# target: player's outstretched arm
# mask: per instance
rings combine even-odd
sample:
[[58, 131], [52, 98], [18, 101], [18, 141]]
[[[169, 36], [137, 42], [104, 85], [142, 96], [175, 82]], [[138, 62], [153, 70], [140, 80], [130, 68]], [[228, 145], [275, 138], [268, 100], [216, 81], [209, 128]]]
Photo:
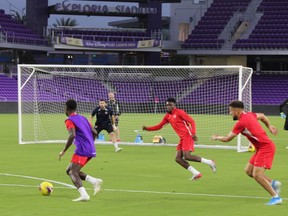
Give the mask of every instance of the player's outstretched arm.
[[256, 113], [257, 117], [258, 120], [262, 121], [269, 130], [273, 135], [277, 135], [278, 134], [278, 130], [275, 126], [271, 125], [269, 119], [264, 115], [266, 114], [260, 113]]
[[91, 125], [91, 129], [93, 136], [94, 140], [96, 138], [98, 134], [96, 129]]
[[93, 122], [93, 116], [91, 114], [88, 120], [90, 123], [91, 124], [93, 124], [92, 120]]
[[149, 126], [151, 127], [146, 126], [142, 126], [142, 130], [152, 131], [156, 131], [161, 129], [161, 128], [167, 124], [168, 124], [168, 120], [166, 120], [165, 116], [160, 123], [154, 126]]
[[63, 157], [65, 153], [69, 148], [71, 146], [76, 135], [75, 130], [75, 128], [71, 128], [70, 130], [69, 128], [69, 134], [70, 134], [67, 140], [66, 144], [64, 148], [59, 154], [59, 161], [60, 161], [62, 157]]
[[212, 135], [211, 139], [212, 138], [214, 140], [218, 140], [224, 142], [228, 142], [232, 140], [233, 138], [237, 136], [237, 134], [235, 134], [232, 132], [231, 132], [226, 136]]

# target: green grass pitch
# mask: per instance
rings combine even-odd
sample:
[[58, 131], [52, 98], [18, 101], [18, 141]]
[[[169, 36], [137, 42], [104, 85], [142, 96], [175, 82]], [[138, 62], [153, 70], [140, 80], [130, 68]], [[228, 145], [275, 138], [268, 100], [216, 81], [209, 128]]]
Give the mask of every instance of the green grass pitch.
[[[102, 191], [94, 197], [91, 186], [85, 181], [84, 185], [91, 195], [91, 201], [84, 203], [77, 203], [70, 201], [78, 196], [78, 192], [66, 186], [72, 184], [65, 172], [74, 148], [70, 148], [60, 163], [58, 159], [58, 154], [65, 144], [44, 144], [18, 145], [18, 127], [16, 114], [0, 114], [0, 143], [1, 147], [0, 168], [0, 216], [33, 216], [37, 215], [46, 216], [51, 215], [60, 216], [75, 215], [124, 216], [141, 215], [160, 216], [193, 215], [204, 216], [211, 215], [216, 216], [259, 215], [263, 216], [276, 215], [287, 215], [288, 209], [288, 197], [287, 152], [285, 148], [288, 144], [287, 140], [288, 132], [282, 130], [284, 121], [279, 117], [270, 117], [272, 124], [279, 128], [279, 133], [276, 137], [271, 136], [277, 146], [277, 152], [275, 157], [273, 169], [266, 172], [267, 175], [282, 181], [282, 191], [283, 205], [270, 207], [264, 205], [270, 197], [254, 180], [247, 177], [243, 170], [252, 153], [237, 153], [233, 150], [196, 149], [195, 154], [208, 158], [215, 159], [217, 164], [217, 173], [213, 174], [207, 165], [196, 163], [192, 163], [194, 167], [201, 171], [203, 176], [200, 180], [192, 182], [188, 180], [192, 175], [174, 162], [175, 152], [175, 147], [166, 147], [122, 146], [124, 151], [114, 154], [112, 145], [97, 145], [97, 158], [90, 161], [83, 171], [93, 176], [102, 178], [104, 182]], [[54, 184], [54, 193], [48, 197], [41, 196], [38, 190], [38, 186], [43, 180], [47, 179], [59, 182]], [[146, 123], [138, 122], [139, 126]], [[66, 139], [67, 134], [63, 134]], [[122, 123], [121, 127], [125, 127]]]

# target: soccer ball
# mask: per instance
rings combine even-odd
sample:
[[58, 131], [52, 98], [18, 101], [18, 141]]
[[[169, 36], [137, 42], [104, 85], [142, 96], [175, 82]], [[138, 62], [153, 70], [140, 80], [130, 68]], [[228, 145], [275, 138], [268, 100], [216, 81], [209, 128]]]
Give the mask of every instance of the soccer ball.
[[248, 152], [255, 152], [255, 148], [253, 144], [250, 144], [248, 147]]
[[39, 187], [39, 189], [40, 193], [44, 196], [48, 196], [52, 194], [53, 190], [53, 185], [49, 182], [42, 182]]

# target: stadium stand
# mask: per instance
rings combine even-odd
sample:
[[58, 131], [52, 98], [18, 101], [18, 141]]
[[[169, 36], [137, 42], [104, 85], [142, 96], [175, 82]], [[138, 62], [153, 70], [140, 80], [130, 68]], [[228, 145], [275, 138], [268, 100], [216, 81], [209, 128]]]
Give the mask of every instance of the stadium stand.
[[279, 105], [283, 100], [283, 96], [287, 95], [288, 87], [287, 82], [288, 84], [288, 76], [286, 75], [277, 74], [277, 76], [274, 75], [276, 74], [264, 74], [260, 75], [254, 75], [252, 79], [252, 99], [253, 105]]
[[[171, 96], [169, 90], [173, 85], [173, 89], [178, 88], [179, 95], [171, 95], [174, 97], [184, 94], [179, 102], [184, 103], [201, 104], [204, 98], [209, 100], [211, 104], [219, 103], [219, 98], [223, 98], [224, 93], [227, 100], [226, 104], [237, 97], [236, 93], [226, 92], [221, 91], [215, 92], [212, 98], [208, 92], [205, 93], [205, 88], [210, 85], [210, 86], [222, 80], [216, 79], [210, 79], [200, 84], [194, 89], [190, 89], [190, 91], [185, 93], [186, 89], [183, 88], [181, 83], [187, 81], [181, 81], [172, 83], [170, 82], [157, 83], [157, 86], [153, 86], [153, 83], [149, 82], [126, 82], [109, 81], [109, 87], [113, 86], [117, 93], [117, 98], [123, 102], [134, 103], [151, 102], [155, 96], [159, 98], [159, 101], [165, 101], [166, 98]], [[38, 100], [43, 102], [48, 101], [65, 101], [67, 98], [72, 97], [80, 101], [88, 101], [93, 102], [97, 101], [101, 98], [106, 98], [109, 90], [108, 85], [98, 80], [89, 80], [79, 79], [79, 90], [76, 84], [67, 91], [66, 78], [58, 78], [56, 79], [43, 79], [38, 81], [39, 98]], [[277, 105], [281, 103], [285, 94], [288, 90], [288, 76], [286, 75], [260, 74], [262, 75], [253, 75], [252, 84], [252, 105]], [[4, 74], [0, 74], [0, 101], [4, 102], [15, 102], [18, 100], [17, 95], [17, 80], [13, 77], [11, 78]], [[80, 86], [97, 86], [97, 95], [87, 89], [82, 90]], [[30, 100], [29, 95], [27, 98], [23, 98], [23, 100]], [[45, 81], [45, 87], [41, 84]], [[219, 97], [215, 97], [215, 94], [219, 94]], [[34, 97], [32, 93], [30, 97]], [[32, 86], [30, 86], [32, 92]]]
[[188, 37], [182, 45], [182, 49], [221, 49], [221, 48], [225, 41], [224, 39], [220, 39], [219, 37], [221, 33], [236, 11], [244, 11], [252, 0], [244, 0], [240, 1], [236, 0], [214, 0], [213, 2], [205, 14], [201, 19], [198, 24]]
[[233, 49], [288, 49], [288, 42], [287, 38], [288, 34], [287, 24], [288, 20], [288, 14], [287, 16], [288, 6], [287, 1], [283, 0], [263, 0], [258, 8], [257, 13], [264, 13], [256, 26], [250, 35], [248, 39], [238, 39], [234, 45], [233, 44]]
[[48, 41], [33, 33], [32, 30], [26, 27], [13, 18], [11, 15], [7, 14], [6, 15], [4, 9], [0, 9], [0, 36], [1, 40], [0, 41], [5, 42], [11, 43], [22, 44], [38, 46], [46, 46], [48, 45]]
[[0, 101], [3, 102], [14, 102], [18, 101], [17, 81], [15, 78], [11, 78], [4, 74], [0, 74]]

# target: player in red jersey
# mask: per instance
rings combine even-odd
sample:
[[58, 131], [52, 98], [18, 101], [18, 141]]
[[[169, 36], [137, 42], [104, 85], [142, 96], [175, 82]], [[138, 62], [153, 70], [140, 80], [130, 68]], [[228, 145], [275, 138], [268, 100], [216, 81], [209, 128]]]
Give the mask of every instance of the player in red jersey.
[[145, 126], [142, 127], [143, 130], [152, 131], [160, 130], [166, 124], [170, 123], [174, 130], [178, 134], [180, 141], [176, 149], [177, 151], [175, 161], [193, 174], [191, 180], [198, 180], [203, 175], [186, 161], [200, 162], [209, 165], [213, 172], [216, 172], [216, 163], [212, 160], [203, 158], [195, 155], [190, 155], [194, 150], [194, 141], [197, 141], [195, 121], [183, 110], [176, 108], [176, 100], [173, 98], [168, 98], [166, 102], [167, 113], [159, 124], [154, 126], [149, 127]]
[[269, 119], [262, 113], [244, 112], [244, 105], [242, 101], [232, 101], [229, 105], [229, 109], [230, 113], [233, 117], [233, 120], [238, 120], [233, 129], [227, 136], [212, 135], [212, 139], [217, 140], [224, 142], [228, 142], [238, 135], [240, 133], [248, 138], [248, 140], [256, 147], [256, 152], [251, 158], [246, 166], [245, 171], [248, 176], [254, 178], [272, 197], [270, 201], [265, 205], [272, 205], [281, 204], [282, 200], [279, 195], [281, 183], [275, 180], [272, 180], [264, 174], [266, 169], [271, 169], [274, 156], [275, 152], [275, 146], [274, 144], [267, 135], [265, 131], [260, 124], [258, 120], [262, 121], [273, 135], [276, 135], [278, 132], [276, 128], [270, 124]]

